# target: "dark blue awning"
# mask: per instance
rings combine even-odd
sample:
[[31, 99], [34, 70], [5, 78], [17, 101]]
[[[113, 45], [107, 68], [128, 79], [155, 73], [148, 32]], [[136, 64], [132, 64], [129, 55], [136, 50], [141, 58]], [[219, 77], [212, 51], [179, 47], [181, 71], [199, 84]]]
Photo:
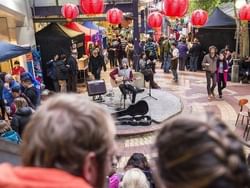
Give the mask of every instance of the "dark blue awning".
[[0, 62], [8, 60], [12, 58], [18, 57], [18, 56], [26, 54], [30, 52], [31, 52], [31, 47], [23, 47], [15, 45], [1, 41], [0, 42]]
[[209, 17], [208, 21], [204, 27], [213, 27], [230, 26], [236, 26], [236, 24], [235, 19], [227, 15], [221, 10], [217, 7], [218, 8], [215, 8], [213, 12]]

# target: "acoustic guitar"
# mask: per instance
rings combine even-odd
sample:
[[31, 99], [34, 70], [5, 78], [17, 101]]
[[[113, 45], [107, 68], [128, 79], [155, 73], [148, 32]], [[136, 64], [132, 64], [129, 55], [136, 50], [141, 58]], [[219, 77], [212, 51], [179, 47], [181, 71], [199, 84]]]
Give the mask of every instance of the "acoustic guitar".
[[118, 76], [114, 77], [117, 79], [115, 80], [111, 78], [110, 79], [111, 86], [114, 88], [116, 87], [120, 87], [118, 86], [123, 83], [123, 77]]

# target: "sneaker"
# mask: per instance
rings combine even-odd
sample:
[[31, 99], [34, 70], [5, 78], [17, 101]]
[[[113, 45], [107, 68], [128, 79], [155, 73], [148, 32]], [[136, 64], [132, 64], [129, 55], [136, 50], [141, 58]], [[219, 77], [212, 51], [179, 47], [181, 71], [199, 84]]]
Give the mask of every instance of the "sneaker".
[[215, 98], [215, 95], [213, 91], [211, 94], [211, 97]]
[[210, 96], [208, 96], [208, 100], [211, 100], [213, 98]]

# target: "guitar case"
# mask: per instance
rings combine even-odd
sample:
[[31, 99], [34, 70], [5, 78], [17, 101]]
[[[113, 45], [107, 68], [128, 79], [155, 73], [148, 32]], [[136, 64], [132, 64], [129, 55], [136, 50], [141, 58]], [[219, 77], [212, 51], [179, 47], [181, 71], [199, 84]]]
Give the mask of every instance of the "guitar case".
[[140, 126], [148, 126], [152, 124], [152, 122], [156, 123], [160, 123], [151, 118], [150, 116], [146, 115], [148, 113], [149, 109], [148, 103], [144, 100], [141, 100], [134, 104], [131, 104], [127, 109], [113, 113], [112, 115], [116, 117], [116, 125], [121, 125]]
[[114, 116], [117, 118], [125, 116], [133, 116], [131, 117], [139, 116], [143, 116], [147, 114], [149, 110], [149, 107], [146, 101], [145, 100], [141, 100], [139, 101], [134, 104], [128, 105], [130, 106], [126, 109], [121, 111], [118, 111], [112, 114]]

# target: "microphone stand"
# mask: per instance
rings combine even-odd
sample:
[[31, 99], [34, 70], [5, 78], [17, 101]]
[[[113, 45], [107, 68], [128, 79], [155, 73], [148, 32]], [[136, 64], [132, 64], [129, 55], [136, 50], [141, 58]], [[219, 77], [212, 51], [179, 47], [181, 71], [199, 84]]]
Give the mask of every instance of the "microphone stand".
[[[123, 109], [125, 109], [126, 105], [125, 106], [126, 97], [126, 93], [125, 93], [123, 97]], [[124, 89], [125, 92], [127, 92], [126, 90], [125, 81], [125, 76], [123, 74], [123, 80], [122, 81], [125, 88]]]
[[[149, 81], [149, 91], [147, 95], [148, 96], [146, 96], [141, 99], [151, 98], [155, 100], [158, 100], [156, 97], [152, 96], [151, 92], [152, 86]], [[147, 66], [146, 64], [145, 66]]]

